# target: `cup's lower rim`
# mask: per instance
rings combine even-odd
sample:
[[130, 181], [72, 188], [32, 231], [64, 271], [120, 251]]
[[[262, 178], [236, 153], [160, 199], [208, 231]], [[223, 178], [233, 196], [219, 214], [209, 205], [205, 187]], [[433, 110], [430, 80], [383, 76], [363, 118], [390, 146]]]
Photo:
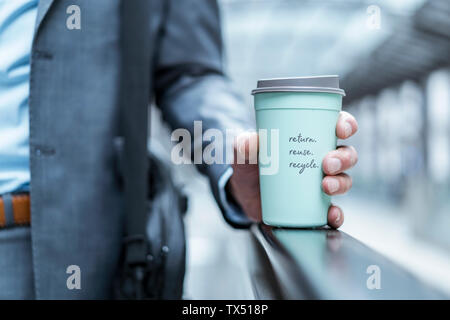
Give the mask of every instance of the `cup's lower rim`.
[[338, 94], [344, 96], [345, 96], [345, 91], [342, 89], [335, 88], [319, 87], [267, 87], [265, 88], [258, 88], [251, 91], [252, 95], [258, 94], [259, 93], [280, 92], [309, 92], [315, 93], [313, 92], [322, 93], [327, 93]]

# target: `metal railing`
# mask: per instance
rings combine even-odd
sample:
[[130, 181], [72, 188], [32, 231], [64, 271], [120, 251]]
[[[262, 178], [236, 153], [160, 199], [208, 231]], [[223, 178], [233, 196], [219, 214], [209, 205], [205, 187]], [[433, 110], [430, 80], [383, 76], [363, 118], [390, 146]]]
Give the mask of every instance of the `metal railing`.
[[251, 229], [254, 247], [250, 259], [251, 277], [254, 294], [256, 299], [449, 299], [445, 295], [428, 286], [394, 263], [347, 234], [338, 230], [326, 229], [288, 229], [274, 228], [262, 225], [254, 225]]

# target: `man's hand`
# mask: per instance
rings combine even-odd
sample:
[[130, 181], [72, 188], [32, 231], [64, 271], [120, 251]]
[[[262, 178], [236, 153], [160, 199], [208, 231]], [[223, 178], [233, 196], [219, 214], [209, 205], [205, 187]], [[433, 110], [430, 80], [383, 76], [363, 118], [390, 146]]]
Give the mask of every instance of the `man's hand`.
[[[260, 195], [258, 165], [256, 164], [237, 164], [236, 161], [233, 165], [234, 172], [227, 186], [236, 200], [243, 209], [249, 218], [253, 221], [258, 222], [262, 220]], [[328, 153], [323, 160], [322, 165], [325, 176], [322, 182], [322, 187], [325, 193], [331, 195], [344, 194], [352, 187], [352, 179], [344, 171], [354, 166], [357, 161], [357, 151], [351, 146], [340, 146], [336, 149]], [[249, 151], [254, 147], [258, 148], [258, 137], [255, 131], [252, 133], [246, 132], [237, 137], [234, 147], [235, 159], [239, 156], [249, 158]], [[341, 112], [338, 119], [336, 127], [336, 136], [341, 139], [347, 139], [356, 132], [358, 127], [357, 122], [353, 116], [346, 112]], [[334, 228], [338, 228], [343, 224], [344, 218], [342, 210], [338, 206], [331, 205], [328, 211], [328, 225]]]

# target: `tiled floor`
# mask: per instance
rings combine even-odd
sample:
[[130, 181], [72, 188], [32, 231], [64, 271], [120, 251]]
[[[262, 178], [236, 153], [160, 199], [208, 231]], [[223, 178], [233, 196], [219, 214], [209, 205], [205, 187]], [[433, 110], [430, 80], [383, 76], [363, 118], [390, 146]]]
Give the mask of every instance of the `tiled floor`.
[[190, 196], [190, 208], [186, 219], [187, 239], [187, 263], [188, 267], [185, 283], [185, 299], [249, 299], [253, 297], [246, 265], [249, 240], [249, 235], [246, 231], [233, 229], [226, 224], [209, 190], [207, 179], [198, 177], [192, 181], [187, 189]]
[[399, 211], [383, 202], [370, 202], [366, 199], [347, 196], [335, 202], [345, 210], [345, 221], [342, 230], [363, 242], [370, 247], [380, 252], [425, 282], [435, 287], [450, 296], [450, 252], [444, 247], [439, 246], [423, 239], [413, 232], [411, 217], [404, 213]]

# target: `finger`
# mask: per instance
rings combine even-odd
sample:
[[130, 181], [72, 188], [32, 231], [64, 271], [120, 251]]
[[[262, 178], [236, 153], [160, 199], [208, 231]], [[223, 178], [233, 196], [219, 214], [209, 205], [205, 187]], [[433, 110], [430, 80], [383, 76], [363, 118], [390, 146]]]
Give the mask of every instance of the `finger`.
[[350, 176], [344, 173], [334, 176], [326, 176], [322, 181], [322, 188], [325, 193], [329, 195], [334, 195], [347, 193], [346, 192], [351, 188], [352, 184], [352, 180]]
[[328, 210], [328, 225], [333, 228], [338, 228], [343, 224], [344, 220], [344, 215], [341, 209], [337, 206], [331, 205]]
[[350, 113], [343, 111], [339, 113], [339, 115], [336, 127], [336, 136], [341, 139], [346, 139], [353, 135], [358, 129], [358, 125], [356, 120]]
[[358, 156], [357, 152], [354, 147], [350, 146], [342, 146], [337, 149], [330, 152], [325, 156], [322, 163], [322, 167], [325, 174], [330, 175], [335, 175], [340, 173], [351, 168], [356, 164], [358, 160]]
[[252, 164], [257, 164], [258, 146], [258, 136], [256, 132], [250, 131], [246, 131], [237, 136], [235, 144], [235, 148], [236, 158], [238, 164], [243, 164], [247, 163]]

